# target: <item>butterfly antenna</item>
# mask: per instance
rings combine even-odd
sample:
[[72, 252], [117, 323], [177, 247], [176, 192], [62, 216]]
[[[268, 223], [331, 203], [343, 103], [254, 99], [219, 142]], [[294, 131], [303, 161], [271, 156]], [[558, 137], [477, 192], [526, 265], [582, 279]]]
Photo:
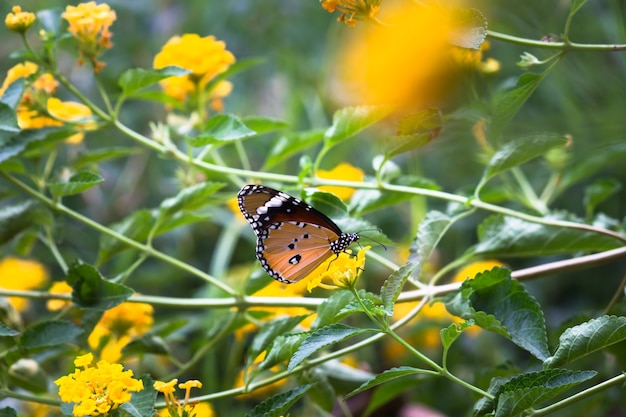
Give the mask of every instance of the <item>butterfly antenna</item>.
[[370, 237], [366, 236], [361, 236], [360, 233], [362, 232], [373, 231], [377, 231], [382, 234], [382, 230], [379, 228], [374, 228], [372, 229], [368, 229], [362, 230], [359, 234], [360, 237], [368, 239], [382, 246], [385, 251], [387, 250], [387, 246], [380, 242]]

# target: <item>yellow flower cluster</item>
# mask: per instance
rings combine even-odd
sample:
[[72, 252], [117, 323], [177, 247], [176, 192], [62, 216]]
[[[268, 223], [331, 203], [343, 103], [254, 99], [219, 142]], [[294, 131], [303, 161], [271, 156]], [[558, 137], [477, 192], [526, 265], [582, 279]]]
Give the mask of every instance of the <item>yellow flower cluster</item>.
[[100, 357], [104, 360], [112, 362], [118, 361], [122, 356], [122, 349], [134, 338], [143, 334], [149, 330], [153, 323], [153, 308], [150, 304], [140, 303], [123, 303], [115, 307], [106, 311], [88, 338], [88, 343], [92, 349], [100, 349]]
[[65, 11], [62, 16], [69, 24], [68, 30], [79, 43], [79, 50], [81, 57], [79, 62], [83, 62], [83, 56], [92, 62], [95, 71], [99, 72], [105, 64], [96, 60], [106, 49], [111, 48], [112, 44], [111, 40], [112, 34], [109, 29], [117, 17], [115, 11], [111, 10], [109, 5], [104, 3], [98, 4], [93, 1], [85, 3], [81, 3], [76, 6], [67, 6]]
[[[322, 170], [317, 170], [317, 176], [321, 178], [352, 181], [359, 182], [364, 180], [365, 174], [361, 169], [344, 162], [339, 164], [334, 168], [328, 171]], [[332, 186], [319, 186], [320, 190], [334, 194], [345, 201], [349, 200], [356, 190], [352, 188]]]
[[375, 17], [378, 14], [382, 0], [320, 0], [324, 9], [331, 13], [338, 11], [340, 15], [337, 20], [339, 22], [343, 22], [350, 27], [355, 27], [357, 20], [362, 20]]
[[[323, 263], [310, 274], [311, 279], [307, 282], [307, 287], [309, 291], [318, 286], [322, 288], [333, 290], [338, 289], [345, 289], [353, 286], [363, 270], [365, 261], [365, 252], [371, 248], [370, 246], [365, 246], [354, 256], [350, 250], [341, 253], [336, 257], [332, 257], [327, 261]], [[329, 280], [331, 283], [324, 283], [323, 280]]]
[[124, 371], [121, 364], [100, 361], [92, 367], [93, 355], [90, 353], [76, 358], [74, 362], [76, 368], [75, 372], [57, 379], [54, 383], [59, 387], [59, 395], [63, 402], [74, 403], [73, 413], [74, 417], [105, 415], [131, 400], [132, 392], [137, 392], [143, 390], [143, 381], [133, 378], [133, 370]]
[[[8, 70], [7, 75], [0, 89], [0, 96], [4, 95], [9, 86], [14, 82], [22, 78], [27, 79], [24, 93], [17, 107], [17, 114], [18, 124], [21, 129], [37, 129], [47, 127], [62, 126], [70, 123], [80, 130], [91, 130], [96, 128], [95, 122], [91, 119], [92, 113], [88, 107], [78, 102], [65, 102], [51, 96], [55, 93], [58, 83], [50, 73], [43, 73], [32, 81], [30, 80], [39, 73], [39, 67], [34, 63], [28, 61], [18, 64]], [[69, 144], [76, 144], [82, 142], [84, 133], [78, 133], [66, 139]]]
[[[45, 283], [48, 278], [48, 273], [44, 266], [37, 261], [27, 260], [8, 256], [0, 260], [0, 287], [13, 290], [30, 290], [39, 288]], [[28, 306], [28, 301], [20, 297], [9, 297], [10, 303], [19, 311], [24, 311]]]
[[[226, 49], [225, 42], [216, 40], [214, 36], [201, 37], [196, 34], [184, 34], [180, 36], [175, 36], [169, 39], [154, 59], [153, 65], [156, 70], [169, 66], [176, 66], [192, 71], [190, 75], [170, 77], [159, 82], [166, 94], [181, 101], [185, 100], [189, 95], [203, 91], [214, 78], [228, 69], [235, 61], [234, 55]], [[221, 99], [227, 96], [232, 89], [232, 84], [226, 81], [222, 81], [211, 87], [211, 91], [207, 92], [210, 100], [213, 100], [213, 107], [220, 111]]]
[[162, 417], [191, 416], [189, 417], [215, 417], [215, 412], [209, 403], [205, 403], [189, 402], [190, 396], [190, 392], [192, 388], [202, 388], [202, 382], [195, 380], [191, 380], [178, 384], [178, 389], [185, 389], [185, 396], [182, 405], [174, 395], [178, 379], [174, 379], [168, 382], [156, 381], [153, 386], [155, 390], [164, 394], [166, 403], [166, 408], [158, 414]]
[[14, 6], [12, 9], [12, 13], [7, 14], [5, 19], [5, 23], [8, 29], [12, 31], [20, 33], [24, 33], [31, 27], [34, 22], [36, 18], [34, 13], [28, 12], [23, 12], [20, 6]]

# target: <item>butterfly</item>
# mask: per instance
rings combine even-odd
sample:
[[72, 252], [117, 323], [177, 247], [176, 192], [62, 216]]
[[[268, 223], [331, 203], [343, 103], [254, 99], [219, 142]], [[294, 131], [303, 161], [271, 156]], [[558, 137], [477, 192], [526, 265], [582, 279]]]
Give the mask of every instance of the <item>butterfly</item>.
[[334, 254], [338, 256], [342, 252], [352, 243], [357, 241], [360, 237], [358, 233], [345, 233], [327, 216], [304, 202], [285, 193], [262, 185], [245, 185], [238, 194], [238, 204], [242, 213], [251, 226], [257, 237], [256, 256], [261, 265], [272, 278], [284, 283], [295, 283], [307, 276], [316, 268]]

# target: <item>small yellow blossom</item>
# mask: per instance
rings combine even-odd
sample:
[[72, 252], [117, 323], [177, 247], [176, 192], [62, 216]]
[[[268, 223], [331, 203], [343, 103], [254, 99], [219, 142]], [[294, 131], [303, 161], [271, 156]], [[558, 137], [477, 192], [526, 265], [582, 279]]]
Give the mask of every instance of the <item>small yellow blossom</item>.
[[[363, 181], [365, 174], [361, 169], [344, 162], [339, 164], [334, 168], [328, 171], [322, 170], [317, 170], [317, 176], [321, 178], [339, 180], [353, 181], [358, 182]], [[328, 192], [336, 195], [344, 201], [349, 200], [356, 190], [352, 188], [332, 186], [321, 186], [317, 187], [322, 191]]]
[[[92, 113], [90, 108], [81, 103], [75, 102], [64, 102], [57, 98], [52, 97], [47, 100], [47, 111], [55, 120], [61, 122], [61, 123], [76, 124], [75, 128], [82, 130], [94, 130], [97, 126], [95, 122], [92, 118]], [[84, 133], [77, 133], [66, 139], [66, 143], [73, 144], [77, 144], [81, 143], [84, 137]]]
[[336, 21], [343, 22], [350, 27], [355, 27], [357, 20], [364, 20], [375, 17], [380, 10], [380, 5], [383, 0], [320, 0], [322, 7], [330, 13], [337, 11], [341, 14]]
[[468, 279], [472, 279], [479, 273], [490, 270], [495, 267], [502, 267], [506, 265], [494, 259], [490, 259], [488, 260], [476, 261], [469, 264], [465, 266], [458, 270], [454, 277], [452, 281], [455, 282], [462, 282]]
[[[156, 70], [169, 66], [177, 66], [193, 72], [187, 75], [170, 77], [159, 82], [166, 94], [179, 100], [183, 100], [192, 94], [205, 89], [209, 82], [229, 68], [235, 61], [234, 55], [226, 49], [225, 42], [216, 40], [214, 36], [201, 37], [196, 34], [184, 34], [180, 36], [175, 36], [169, 39], [154, 59], [153, 65]], [[231, 92], [233, 86], [219, 82], [209, 93], [211, 100], [220, 100]]]
[[189, 402], [190, 396], [190, 390], [193, 388], [202, 388], [202, 382], [195, 380], [191, 380], [178, 384], [178, 388], [186, 390], [182, 405], [174, 395], [178, 381], [176, 378], [168, 382], [156, 381], [153, 386], [158, 391], [165, 394], [166, 408], [158, 413], [159, 416], [164, 417], [184, 416], [207, 417], [215, 417], [214, 411], [209, 403], [205, 403]]
[[12, 13], [7, 14], [5, 19], [5, 23], [8, 29], [12, 31], [20, 33], [24, 33], [31, 27], [34, 22], [36, 18], [34, 13], [28, 12], [23, 12], [20, 6], [13, 6]]
[[[323, 263], [310, 274], [313, 279], [308, 280], [307, 287], [309, 291], [318, 286], [330, 290], [345, 288], [349, 288], [354, 285], [355, 281], [360, 275], [364, 268], [365, 258], [365, 252], [371, 248], [369, 245], [360, 249], [356, 255], [353, 255], [351, 250], [347, 250]], [[329, 284], [322, 282], [329, 279]]]
[[[16, 258], [17, 257], [8, 256], [0, 260], [0, 287], [9, 290], [31, 290], [39, 288], [48, 280], [48, 273], [45, 267], [40, 263], [36, 261]], [[9, 301], [17, 311], [23, 311], [28, 308], [29, 304], [27, 299], [19, 297], [9, 297]]]
[[[48, 291], [54, 294], [64, 294], [71, 293], [73, 289], [66, 281], [58, 281], [53, 283], [53, 284]], [[56, 311], [64, 308], [72, 302], [63, 300], [55, 299], [49, 299], [46, 304], [47, 309], [51, 311]]]
[[73, 415], [77, 417], [107, 414], [116, 409], [122, 404], [131, 401], [132, 392], [142, 391], [144, 387], [142, 381], [133, 378], [133, 370], [124, 371], [121, 364], [107, 362], [103, 360], [98, 362], [93, 366], [93, 354], [87, 354], [76, 358], [75, 363], [76, 370], [71, 374], [61, 377], [53, 382], [59, 387], [59, 395], [62, 401], [68, 403], [74, 403]]
[[104, 3], [98, 4], [93, 1], [85, 3], [81, 3], [76, 6], [67, 6], [65, 11], [62, 16], [69, 24], [68, 30], [79, 43], [79, 51], [81, 55], [78, 63], [84, 63], [83, 57], [86, 57], [94, 66], [94, 71], [99, 72], [105, 64], [96, 60], [106, 49], [111, 48], [112, 44], [111, 40], [112, 34], [109, 29], [117, 17], [115, 11], [111, 10], [109, 5]]
[[0, 89], [0, 96], [3, 96], [9, 86], [20, 78], [24, 78], [36, 73], [38, 70], [38, 65], [32, 62], [26, 61], [26, 62], [17, 64], [11, 68], [7, 71], [7, 75]]
[[153, 323], [153, 308], [150, 304], [140, 303], [123, 303], [115, 307], [106, 311], [87, 339], [91, 349], [100, 349], [100, 357], [113, 363], [122, 357], [122, 349], [134, 338], [143, 334], [149, 330]]

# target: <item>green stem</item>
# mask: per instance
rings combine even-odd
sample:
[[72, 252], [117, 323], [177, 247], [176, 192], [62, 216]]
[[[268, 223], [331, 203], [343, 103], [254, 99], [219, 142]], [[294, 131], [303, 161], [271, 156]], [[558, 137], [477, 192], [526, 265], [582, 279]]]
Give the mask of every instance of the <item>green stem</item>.
[[44, 226], [45, 233], [45, 237], [44, 244], [48, 247], [50, 251], [65, 274], [66, 274], [69, 268], [68, 268], [67, 264], [59, 251], [55, 241], [50, 226]]
[[585, 44], [570, 42], [551, 42], [518, 37], [488, 30], [486, 35], [490, 38], [516, 44], [531, 47], [536, 47], [546, 49], [572, 50], [585, 51], [617, 51], [626, 50], [626, 45], [622, 44]]
[[50, 398], [40, 397], [22, 393], [20, 393], [6, 389], [0, 389], [0, 398], [13, 398], [19, 400], [28, 402], [32, 402], [54, 406], [61, 406], [61, 401]]
[[548, 208], [543, 202], [537, 195], [534, 190], [531, 186], [526, 177], [522, 171], [519, 167], [515, 167], [511, 169], [511, 172], [522, 192], [532, 209], [536, 210], [540, 214], [544, 215], [548, 212]]

